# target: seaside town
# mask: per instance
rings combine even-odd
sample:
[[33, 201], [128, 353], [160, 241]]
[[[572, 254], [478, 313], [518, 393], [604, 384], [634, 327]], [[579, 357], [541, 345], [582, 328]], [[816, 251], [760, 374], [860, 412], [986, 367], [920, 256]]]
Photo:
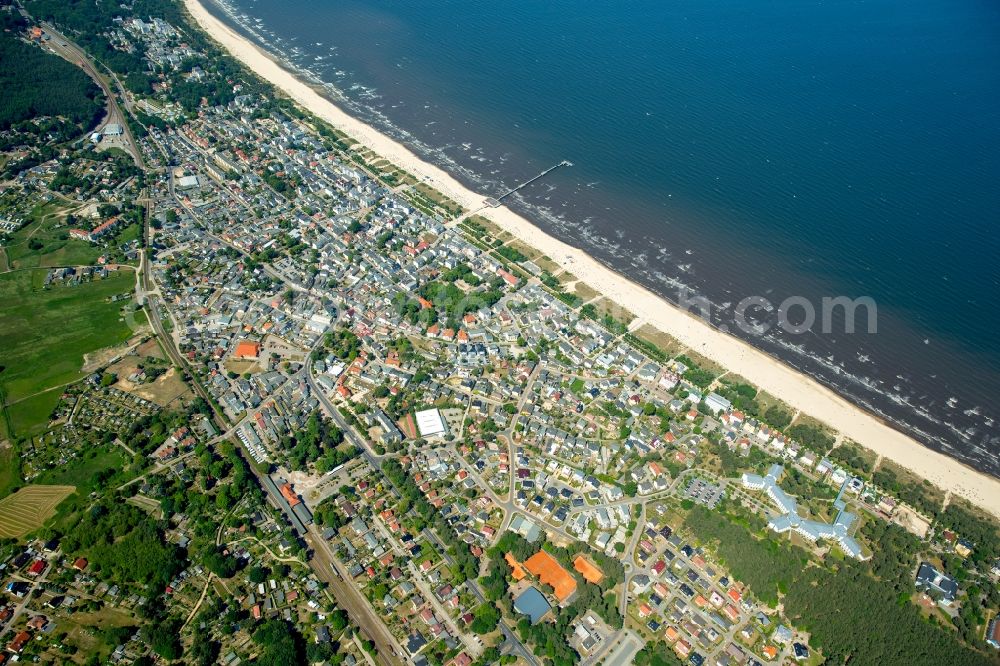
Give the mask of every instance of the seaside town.
[[1000, 533], [993, 517], [931, 485], [655, 330], [544, 255], [291, 103], [220, 51], [172, 1], [66, 4], [40, 0], [0, 5], [6, 46], [66, 66], [53, 74], [94, 89], [96, 125], [55, 113], [5, 122], [0, 133], [0, 283], [3, 339], [15, 349], [0, 356], [0, 663], [544, 665], [993, 664], [1000, 649]]

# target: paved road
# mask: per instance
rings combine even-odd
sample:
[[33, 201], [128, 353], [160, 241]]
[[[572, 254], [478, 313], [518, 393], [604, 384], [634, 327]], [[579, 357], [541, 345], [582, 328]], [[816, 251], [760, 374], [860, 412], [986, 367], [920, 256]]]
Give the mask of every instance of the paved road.
[[627, 629], [622, 634], [614, 649], [604, 662], [605, 666], [627, 666], [632, 663], [635, 655], [644, 645], [644, 640], [631, 630]]
[[[306, 375], [312, 391], [319, 400], [324, 409], [349, 441], [358, 447], [370, 464], [377, 470], [381, 468], [382, 461], [387, 457], [377, 455], [371, 450], [366, 440], [358, 435], [354, 429], [348, 424], [335, 406], [316, 383], [312, 375], [311, 364], [307, 364], [311, 368]], [[513, 632], [502, 620], [500, 625], [509, 653], [519, 656], [533, 666], [537, 666], [538, 663], [533, 654], [521, 643]], [[424, 536], [434, 542], [442, 552], [446, 561], [450, 566], [454, 566], [454, 561], [448, 553], [445, 545], [435, 533], [429, 529], [424, 529]], [[485, 597], [474, 580], [470, 580], [467, 585], [481, 603], [486, 603]]]
[[13, 576], [13, 579], [22, 582], [26, 582], [31, 585], [31, 589], [25, 593], [24, 597], [15, 607], [11, 616], [5, 624], [0, 629], [0, 635], [4, 634], [15, 625], [16, 621], [25, 610], [35, 591], [41, 589], [41, 587], [47, 580], [47, 576], [53, 569], [52, 565], [47, 564], [46, 570], [36, 579], [24, 578], [18, 575]]
[[[344, 580], [345, 573], [336, 567], [336, 560], [327, 543], [319, 534], [316, 526], [312, 525], [303, 538], [314, 555], [309, 564], [319, 579], [327, 583], [339, 606], [347, 612], [356, 626], [375, 643], [379, 662], [394, 666], [401, 663], [399, 643], [373, 611], [367, 601], [353, 584]], [[182, 368], [189, 369], [186, 359], [181, 355], [172, 336], [167, 334], [159, 318], [158, 299], [149, 261], [144, 261], [142, 269], [146, 295], [146, 310], [153, 329], [173, 362]], [[196, 392], [212, 406], [214, 419], [220, 431], [229, 430], [228, 421], [215, 407], [208, 393], [196, 380], [191, 380]], [[269, 485], [263, 482], [263, 474], [252, 464], [247, 465], [272, 503], [280, 507], [280, 498], [271, 497], [268, 491]], [[351, 430], [344, 428], [345, 432], [355, 436]], [[238, 450], [242, 450], [242, 444], [237, 440]]]

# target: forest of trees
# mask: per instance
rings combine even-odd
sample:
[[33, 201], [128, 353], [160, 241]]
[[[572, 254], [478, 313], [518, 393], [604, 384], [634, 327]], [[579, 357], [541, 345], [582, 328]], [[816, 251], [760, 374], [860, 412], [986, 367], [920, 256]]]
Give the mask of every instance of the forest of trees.
[[690, 358], [684, 355], [681, 355], [676, 358], [688, 368], [684, 375], [684, 379], [699, 387], [704, 388], [708, 387], [717, 377], [717, 373], [706, 370], [700, 367]]
[[[128, 88], [142, 95], [151, 91], [151, 82], [159, 75], [149, 71], [141, 43], [133, 44], [133, 50], [129, 52], [115, 48], [105, 35], [115, 18], [130, 15], [147, 20], [154, 17], [161, 18], [179, 28], [183, 28], [186, 22], [182, 14], [182, 3], [169, 0], [133, 0], [128, 8], [117, 0], [26, 0], [25, 4], [29, 12], [36, 18], [49, 21], [62, 29], [102, 64], [117, 72]], [[184, 39], [195, 48], [204, 51], [209, 56], [202, 62], [193, 61], [187, 62], [171, 76], [172, 98], [190, 112], [197, 111], [204, 97], [211, 104], [226, 104], [234, 99], [232, 80], [242, 80], [248, 91], [261, 87], [245, 77], [239, 64], [207, 41], [199, 31], [185, 33]], [[199, 82], [186, 76], [194, 64], [200, 64], [210, 76]]]
[[953, 499], [939, 517], [939, 522], [941, 526], [952, 530], [957, 534], [971, 541], [974, 546], [973, 551], [969, 558], [972, 563], [987, 566], [1000, 557], [1000, 537], [995, 520], [990, 517], [980, 514], [966, 507], [961, 500]]
[[760, 406], [756, 399], [758, 392], [756, 388], [744, 383], [729, 383], [722, 381], [716, 392], [729, 400], [732, 404], [734, 409], [742, 411], [746, 416], [759, 419], [763, 417]]
[[867, 453], [858, 445], [851, 442], [845, 442], [840, 445], [832, 449], [827, 455], [830, 460], [842, 463], [855, 472], [865, 475], [870, 475], [874, 467], [874, 455]]
[[662, 642], [648, 642], [644, 648], [635, 655], [633, 663], [637, 666], [682, 666], [688, 662], [683, 661], [670, 646]]
[[[503, 281], [498, 278], [491, 281], [485, 288], [466, 294], [452, 282], [442, 280], [434, 281], [429, 281], [420, 287], [419, 295], [434, 304], [435, 310], [445, 309], [445, 326], [455, 329], [461, 327], [461, 319], [466, 313], [475, 312], [481, 309], [490, 307], [500, 300], [503, 295]], [[456, 281], [462, 276], [455, 276]]]
[[281, 450], [285, 452], [290, 470], [305, 470], [309, 463], [315, 463], [319, 472], [323, 473], [357, 456], [357, 447], [339, 448], [344, 439], [343, 433], [329, 420], [321, 417], [318, 411], [308, 417], [304, 428], [293, 433], [283, 435], [281, 441]]
[[338, 358], [347, 363], [353, 362], [357, 357], [361, 348], [361, 341], [354, 333], [346, 329], [339, 329], [327, 334], [324, 340], [325, 347]]
[[786, 430], [786, 434], [792, 439], [815, 451], [820, 452], [829, 450], [835, 442], [835, 438], [830, 434], [821, 428], [803, 423], [797, 423]]
[[279, 619], [271, 619], [261, 624], [253, 631], [252, 640], [258, 647], [260, 651], [254, 663], [262, 665], [278, 665], [306, 663], [305, 654], [305, 640], [298, 631], [286, 621]]
[[146, 513], [129, 504], [109, 500], [97, 504], [84, 512], [75, 523], [74, 528], [63, 537], [62, 548], [67, 553], [80, 554], [88, 559], [92, 570], [100, 574], [101, 578], [124, 587], [144, 587], [152, 593], [160, 594], [169, 582], [183, 567], [183, 552], [175, 546], [165, 541], [162, 530]]
[[887, 666], [926, 663], [966, 665], [995, 663], [991, 658], [960, 643], [953, 633], [923, 618], [917, 606], [908, 600], [914, 590], [911, 576], [917, 545], [913, 537], [897, 526], [874, 522], [865, 525], [868, 539], [879, 544], [870, 562], [828, 560], [821, 566], [807, 566], [808, 558], [804, 550], [770, 539], [758, 540], [750, 531], [719, 513], [696, 506], [684, 522], [703, 542], [714, 543], [720, 558], [736, 579], [745, 582], [755, 595], [773, 606], [780, 592], [785, 614], [795, 626], [811, 633], [810, 645], [820, 650], [830, 663], [851, 663], [860, 666]]
[[[27, 9], [36, 19], [49, 21], [68, 32], [67, 36], [71, 38], [102, 63], [124, 76], [132, 72], [142, 72], [146, 70], [143, 51], [139, 48], [130, 53], [114, 48], [104, 35], [113, 24], [112, 18], [129, 15], [116, 0], [30, 0], [24, 3]], [[134, 3], [136, 16], [164, 15], [159, 5], [170, 6], [169, 2], [140, 0]]]
[[104, 99], [102, 91], [83, 71], [61, 58], [21, 41], [20, 36], [27, 26], [16, 12], [0, 12], [0, 62], [18, 65], [0, 67], [0, 90], [4, 91], [0, 99], [0, 130], [7, 130], [14, 124], [41, 116], [64, 116], [77, 126], [81, 132], [96, 124], [103, 112]]

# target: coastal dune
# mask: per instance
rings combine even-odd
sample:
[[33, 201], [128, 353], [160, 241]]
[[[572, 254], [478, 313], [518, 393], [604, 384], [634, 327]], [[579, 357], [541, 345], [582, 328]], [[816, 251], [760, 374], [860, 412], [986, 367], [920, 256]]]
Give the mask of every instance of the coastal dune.
[[[556, 239], [506, 207], [482, 209], [478, 213], [541, 252], [611, 300], [640, 315], [641, 320], [670, 335], [695, 352], [710, 359], [805, 414], [814, 417], [855, 442], [1000, 518], [1000, 481], [926, 447], [808, 377], [733, 336], [723, 333], [596, 261], [587, 254]], [[470, 210], [482, 208], [485, 197], [470, 190], [440, 168], [421, 159], [403, 145], [348, 114], [272, 59], [269, 55], [210, 14], [198, 0], [185, 0], [185, 6], [197, 23], [227, 51], [306, 109], [345, 134]]]

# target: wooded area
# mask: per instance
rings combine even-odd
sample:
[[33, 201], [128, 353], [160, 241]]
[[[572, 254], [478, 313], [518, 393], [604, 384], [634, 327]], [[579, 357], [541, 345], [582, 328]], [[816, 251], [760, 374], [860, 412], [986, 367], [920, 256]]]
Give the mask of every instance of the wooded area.
[[877, 547], [871, 562], [836, 561], [828, 557], [822, 566], [811, 566], [805, 552], [793, 546], [770, 539], [759, 539], [745, 527], [718, 513], [695, 506], [684, 523], [702, 542], [714, 544], [720, 558], [737, 579], [747, 583], [752, 592], [768, 604], [774, 605], [779, 597], [788, 618], [795, 626], [811, 633], [810, 645], [821, 650], [830, 663], [849, 663], [861, 666], [903, 666], [914, 663], [966, 665], [995, 663], [993, 659], [960, 643], [954, 634], [924, 618], [916, 605], [908, 601], [914, 590], [911, 576], [917, 545], [913, 537], [897, 526], [873, 521], [865, 526]]
[[0, 62], [5, 64], [0, 71], [0, 130], [6, 130], [16, 123], [44, 116], [64, 116], [77, 126], [81, 132], [95, 125], [103, 115], [104, 97], [100, 89], [83, 71], [59, 57], [20, 40], [27, 26], [17, 13], [0, 12]]
[[66, 553], [81, 554], [89, 560], [91, 568], [105, 579], [122, 586], [145, 587], [153, 593], [160, 594], [169, 582], [183, 567], [183, 554], [175, 545], [167, 543], [160, 528], [146, 513], [129, 504], [111, 501], [95, 505], [84, 513], [63, 539], [62, 546]]

